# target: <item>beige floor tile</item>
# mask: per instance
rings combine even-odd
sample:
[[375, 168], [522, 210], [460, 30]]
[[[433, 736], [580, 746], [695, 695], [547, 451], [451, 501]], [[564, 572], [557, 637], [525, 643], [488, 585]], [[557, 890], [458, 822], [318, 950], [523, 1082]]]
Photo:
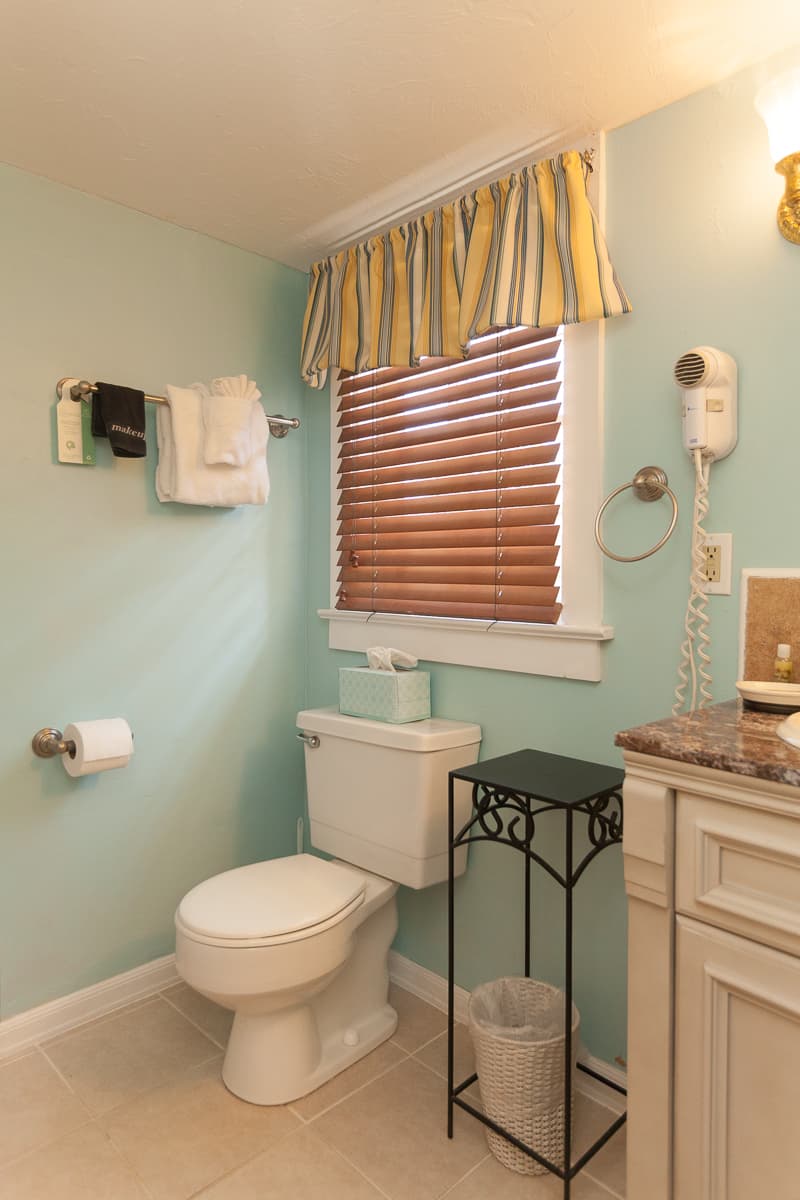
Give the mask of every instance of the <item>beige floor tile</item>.
[[392, 1039], [403, 1050], [413, 1053], [444, 1031], [447, 1026], [447, 1015], [401, 988], [391, 985], [389, 992], [389, 1002], [398, 1012], [398, 1026]]
[[60, 1137], [89, 1121], [89, 1114], [84, 1106], [70, 1090], [52, 1067], [37, 1050], [0, 1066], [0, 1165]]
[[204, 1192], [197, 1200], [382, 1200], [380, 1193], [334, 1151], [307, 1129], [287, 1136], [277, 1147], [262, 1154], [245, 1166]]
[[[467, 1027], [461, 1023], [455, 1026], [454, 1051], [455, 1081], [457, 1085], [476, 1070], [472, 1044]], [[447, 1078], [447, 1033], [441, 1035], [416, 1053], [415, 1057], [444, 1078]]]
[[110, 1010], [85, 1022], [80, 1026], [76, 1026], [75, 1030], [91, 1025], [97, 1026], [107, 1021], [112, 1021], [123, 1015], [129, 1014], [140, 1008], [152, 1003], [155, 997], [153, 992], [138, 999]]
[[0, 1171], [0, 1200], [147, 1200], [147, 1193], [133, 1171], [111, 1144], [102, 1130], [92, 1123], [52, 1144], [28, 1155]]
[[221, 1057], [153, 1091], [138, 1097], [100, 1119], [113, 1142], [135, 1168], [155, 1200], [182, 1200], [249, 1160], [302, 1123], [287, 1108], [250, 1105], [234, 1097], [223, 1085], [220, 1074]]
[[312, 1119], [339, 1102], [401, 1061], [406, 1057], [404, 1052], [388, 1040], [350, 1067], [310, 1094], [292, 1102], [292, 1109], [307, 1121]]
[[220, 1052], [219, 1048], [160, 997], [119, 1015], [93, 1023], [45, 1044], [43, 1050], [94, 1114], [103, 1113], [139, 1094], [162, 1084]]
[[[624, 1196], [626, 1188], [626, 1128], [624, 1124], [608, 1143], [590, 1160], [585, 1169], [590, 1175], [618, 1195]], [[601, 1134], [616, 1118], [616, 1113], [579, 1094], [576, 1098], [576, 1147], [578, 1154]]]
[[413, 1059], [407, 1059], [386, 1074], [317, 1119], [311, 1128], [342, 1153], [361, 1171], [393, 1200], [430, 1200], [439, 1196], [485, 1156], [486, 1148], [482, 1131], [476, 1122], [462, 1113], [456, 1114], [456, 1138], [451, 1142], [446, 1135], [446, 1083]]
[[[468, 1176], [447, 1193], [447, 1200], [495, 1200], [563, 1200], [563, 1182], [552, 1176], [524, 1176], [509, 1170], [492, 1157], [487, 1160]], [[572, 1183], [571, 1194], [573, 1200], [611, 1200], [609, 1192], [591, 1179], [580, 1174]]]
[[182, 982], [164, 991], [162, 995], [222, 1048], [226, 1047], [234, 1016], [232, 1012], [213, 1003]]

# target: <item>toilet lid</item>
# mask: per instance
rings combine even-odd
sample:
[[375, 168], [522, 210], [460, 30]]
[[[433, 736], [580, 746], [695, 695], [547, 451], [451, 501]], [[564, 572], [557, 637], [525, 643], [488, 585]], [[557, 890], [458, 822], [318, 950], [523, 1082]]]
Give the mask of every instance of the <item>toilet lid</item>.
[[270, 938], [297, 932], [322, 923], [352, 904], [365, 892], [366, 882], [357, 872], [307, 854], [301, 854], [240, 867], [217, 875], [197, 885], [182, 899], [177, 916], [187, 929], [203, 936], [230, 940]]

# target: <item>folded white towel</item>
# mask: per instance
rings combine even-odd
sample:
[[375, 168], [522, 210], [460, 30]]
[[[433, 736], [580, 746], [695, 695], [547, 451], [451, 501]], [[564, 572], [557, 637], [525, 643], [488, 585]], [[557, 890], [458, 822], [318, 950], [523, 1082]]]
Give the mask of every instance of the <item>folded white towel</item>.
[[204, 429], [204, 461], [208, 464], [221, 464], [244, 466], [252, 457], [251, 426], [252, 405], [260, 400], [261, 394], [254, 381], [249, 380], [246, 374], [235, 377], [223, 377], [213, 380], [210, 391], [205, 389], [202, 394], [202, 410]]
[[205, 463], [203, 453], [203, 438], [201, 385], [189, 388], [167, 386], [168, 404], [158, 405], [156, 422], [159, 459], [156, 475], [156, 490], [159, 500], [216, 507], [232, 507], [245, 504], [265, 505], [269, 492], [269, 481], [266, 459], [266, 452], [269, 435], [268, 421], [260, 403], [253, 403], [249, 432], [253, 455], [244, 467]]

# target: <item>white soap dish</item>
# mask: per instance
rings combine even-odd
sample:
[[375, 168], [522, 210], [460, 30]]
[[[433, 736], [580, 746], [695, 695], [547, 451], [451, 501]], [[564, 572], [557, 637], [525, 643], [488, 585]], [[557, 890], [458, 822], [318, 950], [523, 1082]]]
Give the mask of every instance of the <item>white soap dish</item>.
[[800, 748], [800, 716], [796, 713], [788, 717], [777, 726], [776, 733], [783, 741], [797, 748]]
[[736, 681], [736, 688], [746, 705], [759, 710], [780, 713], [796, 712], [800, 710], [800, 684], [768, 681]]

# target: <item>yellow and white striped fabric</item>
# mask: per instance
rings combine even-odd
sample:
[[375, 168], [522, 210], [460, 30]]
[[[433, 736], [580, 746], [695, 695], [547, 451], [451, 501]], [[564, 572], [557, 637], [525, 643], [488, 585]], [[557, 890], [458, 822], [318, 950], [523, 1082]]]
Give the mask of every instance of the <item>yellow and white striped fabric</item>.
[[301, 377], [313, 387], [322, 388], [331, 365], [355, 372], [381, 367], [417, 365], [426, 356], [462, 357], [472, 339], [492, 328], [526, 325], [536, 327], [578, 323], [627, 313], [632, 309], [608, 256], [606, 245], [587, 195], [583, 161], [576, 150], [534, 164], [407, 223], [313, 265], [303, 330]]

